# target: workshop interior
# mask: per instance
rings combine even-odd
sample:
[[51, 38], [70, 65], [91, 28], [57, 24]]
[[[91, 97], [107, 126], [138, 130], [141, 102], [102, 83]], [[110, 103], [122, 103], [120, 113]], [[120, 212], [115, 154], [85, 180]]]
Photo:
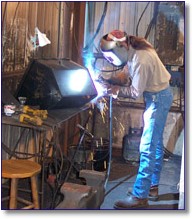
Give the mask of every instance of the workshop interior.
[[106, 60], [102, 51], [99, 47], [100, 39], [112, 30], [121, 30], [130, 35], [146, 38], [154, 47], [163, 64], [171, 75], [170, 86], [173, 92], [173, 103], [168, 114], [163, 136], [163, 150], [164, 156], [159, 191], [159, 198], [158, 202], [150, 201], [146, 210], [185, 210], [185, 204], [184, 142], [185, 128], [185, 42], [184, 38], [185, 28], [185, 1], [103, 2], [88, 1], [22, 2], [9, 2], [3, 1], [1, 5], [2, 22], [1, 41], [2, 74], [1, 79], [1, 140], [2, 144], [1, 153], [2, 164], [1, 187], [1, 210], [15, 209], [84, 210], [113, 210], [113, 204], [116, 199], [126, 196], [129, 187], [133, 185], [139, 167], [139, 146], [143, 128], [143, 114], [145, 106], [143, 96], [135, 100], [128, 97], [116, 97], [108, 92], [106, 85], [117, 85], [117, 76], [123, 67], [112, 64]]

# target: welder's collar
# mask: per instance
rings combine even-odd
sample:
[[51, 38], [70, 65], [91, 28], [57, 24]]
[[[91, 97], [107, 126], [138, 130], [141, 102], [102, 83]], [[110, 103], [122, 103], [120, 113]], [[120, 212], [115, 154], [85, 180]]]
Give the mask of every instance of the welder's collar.
[[132, 61], [133, 58], [135, 53], [136, 53], [136, 50], [130, 46], [129, 50], [128, 51], [128, 61]]

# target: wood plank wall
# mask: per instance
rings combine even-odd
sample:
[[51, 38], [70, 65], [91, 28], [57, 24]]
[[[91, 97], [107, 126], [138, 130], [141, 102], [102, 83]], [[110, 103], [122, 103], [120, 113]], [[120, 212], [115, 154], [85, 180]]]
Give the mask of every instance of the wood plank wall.
[[[145, 37], [147, 32], [149, 33], [148, 38], [147, 36], [148, 41], [154, 45], [158, 53], [164, 64], [173, 65], [183, 65], [184, 51], [184, 2], [136, 2], [132, 1], [124, 2], [117, 2], [108, 2], [107, 10], [105, 18], [100, 30], [94, 41], [94, 45], [98, 48], [99, 42], [101, 37], [106, 34], [115, 29], [119, 29], [125, 31], [130, 35], [134, 35], [142, 37]], [[88, 26], [87, 30], [87, 34], [85, 34], [86, 40], [84, 41], [89, 42], [89, 41], [96, 31], [104, 9], [105, 2], [89, 2], [87, 6], [88, 8], [88, 17], [86, 25]], [[155, 19], [155, 25], [149, 30], [149, 26], [153, 18]], [[91, 20], [90, 17], [95, 17]], [[155, 12], [157, 12], [155, 17]]]
[[[73, 58], [74, 61], [80, 60], [81, 63], [78, 51], [76, 51], [72, 55], [72, 47], [75, 51], [75, 46], [71, 45], [76, 43], [79, 50], [81, 46], [78, 44], [82, 44], [84, 23], [85, 3], [73, 2], [58, 2], [2, 2], [2, 37], [3, 48], [2, 52], [3, 58], [3, 74], [11, 74], [17, 72], [21, 72], [29, 63], [29, 59], [34, 58]], [[29, 41], [31, 36], [35, 36], [35, 27], [37, 27], [41, 32], [45, 34], [52, 43], [41, 48], [40, 47], [34, 51], [30, 51]]]
[[[82, 65], [81, 49], [83, 45], [84, 31], [85, 2], [59, 2], [2, 2], [2, 61], [3, 59], [2, 69], [3, 83], [5, 80], [7, 85], [11, 79], [7, 76], [14, 77], [18, 75], [19, 79], [15, 81], [17, 85], [21, 78], [31, 59], [36, 58], [45, 58], [52, 59], [69, 58]], [[29, 39], [35, 35], [35, 27], [37, 27], [41, 32], [46, 34], [47, 37], [52, 43], [43, 47], [39, 47], [35, 50], [32, 49]], [[8, 86], [9, 90], [14, 92], [13, 88], [18, 86], [12, 86], [10, 81], [10, 87]]]
[[[3, 75], [12, 74], [23, 73], [31, 58], [70, 58], [78, 63], [82, 64], [82, 54], [83, 42], [87, 43], [95, 32], [103, 12], [105, 2], [56, 2], [2, 2], [2, 56], [3, 60], [2, 71]], [[114, 29], [119, 29], [124, 30], [129, 34], [134, 35], [145, 36], [148, 27], [150, 22], [153, 17], [155, 2], [108, 2], [107, 12], [102, 26], [94, 42], [97, 48], [101, 37], [108, 32]], [[159, 14], [156, 27], [152, 28], [148, 36], [148, 40], [157, 46], [159, 53], [165, 62], [173, 63], [181, 65], [184, 57], [183, 50], [184, 33], [179, 33], [176, 25], [164, 26], [168, 18], [174, 16], [174, 20], [181, 18], [184, 26], [184, 4], [175, 2], [173, 3], [160, 3]], [[30, 36], [34, 36], [34, 30], [37, 26], [40, 31], [46, 34], [51, 41], [51, 44], [41, 48], [39, 48], [31, 53], [29, 43]], [[168, 51], [166, 56], [164, 49], [169, 48], [169, 43], [164, 42], [171, 42], [175, 39], [177, 40]], [[87, 15], [87, 21], [85, 27], [85, 4], [89, 9]], [[169, 8], [166, 13], [162, 12], [165, 8]], [[142, 15], [141, 22], [138, 21]], [[85, 29], [85, 36], [84, 40], [84, 31]]]
[[[105, 2], [45, 2], [33, 2], [1, 2], [2, 10], [2, 56], [3, 60], [2, 71], [2, 81], [10, 91], [14, 91], [31, 58], [70, 58], [82, 65], [82, 54], [83, 42], [87, 43], [91, 38], [95, 32], [103, 12]], [[94, 42], [96, 48], [101, 37], [108, 32], [114, 29], [119, 29], [124, 30], [129, 34], [136, 35], [137, 25], [140, 18], [148, 2], [108, 2], [108, 6], [106, 16], [101, 29]], [[169, 50], [167, 56], [163, 49], [167, 47], [161, 47], [165, 42], [165, 35], [159, 33], [164, 33], [166, 20], [164, 15], [161, 11], [156, 28], [152, 29], [147, 39], [152, 43], [156, 43], [165, 60], [170, 60], [170, 63], [182, 64], [183, 58], [183, 49], [178, 43], [175, 51]], [[45, 33], [50, 40], [51, 44], [32, 52], [30, 52], [29, 43], [30, 36], [34, 36], [34, 30], [37, 26], [41, 32]], [[154, 2], [150, 2], [143, 16], [139, 25], [138, 32], [138, 36], [145, 36], [146, 31], [153, 15], [154, 7]], [[183, 6], [174, 1], [174, 7], [169, 6], [175, 14], [175, 18], [179, 13], [179, 5], [182, 15], [184, 15]], [[65, 136], [61, 136], [67, 146], [67, 131], [74, 128], [68, 124], [64, 124], [64, 128]], [[85, 6], [90, 6], [87, 15], [85, 15]], [[181, 35], [176, 39], [184, 41], [184, 36]], [[85, 16], [88, 18], [85, 27]], [[163, 3], [168, 5], [169, 3]], [[170, 27], [175, 28], [175, 26]]]
[[[67, 2], [55, 1], [51, 2], [31, 1], [27, 2], [1, 2], [2, 10], [2, 56], [3, 60], [2, 71], [2, 83], [13, 95], [31, 59], [36, 58], [58, 59], [69, 58], [82, 65], [82, 60], [80, 50], [83, 44], [84, 32], [85, 8], [85, 2]], [[80, 123], [80, 116], [78, 115], [62, 124], [59, 131], [60, 136], [59, 136], [62, 149], [66, 154], [68, 145], [77, 143], [79, 137], [79, 133], [75, 134], [75, 128], [77, 123]], [[33, 51], [31, 51], [29, 41], [30, 41], [30, 37], [35, 35], [35, 27], [37, 27], [41, 32], [46, 34], [47, 37], [52, 43], [44, 47], [40, 47]], [[7, 144], [12, 145], [15, 140], [14, 136], [15, 130], [7, 130], [10, 132], [12, 137], [8, 138], [8, 133], [6, 129], [4, 129], [3, 139], [7, 139]], [[18, 129], [19, 133], [22, 130]]]
[[[111, 31], [115, 29], [119, 29], [125, 31], [130, 35], [136, 35], [136, 29], [138, 21], [141, 15], [147, 4], [148, 4], [147, 10], [145, 12], [139, 26], [138, 30], [138, 34], [140, 37], [144, 37], [148, 26], [153, 14], [154, 2], [141, 2], [140, 3], [136, 2], [117, 2], [107, 2], [107, 10], [106, 15], [99, 32], [95, 39], [94, 44], [98, 46], [101, 37]], [[100, 2], [90, 3], [89, 1], [89, 8], [88, 17], [86, 25], [90, 27], [88, 31], [87, 35], [85, 35], [87, 42], [95, 32], [102, 16], [103, 10], [104, 10], [105, 2]], [[152, 44], [154, 40], [153, 34], [154, 36], [154, 29], [150, 35], [148, 39]], [[90, 17], [94, 17], [94, 19], [90, 19]], [[93, 22], [93, 24], [90, 23]]]

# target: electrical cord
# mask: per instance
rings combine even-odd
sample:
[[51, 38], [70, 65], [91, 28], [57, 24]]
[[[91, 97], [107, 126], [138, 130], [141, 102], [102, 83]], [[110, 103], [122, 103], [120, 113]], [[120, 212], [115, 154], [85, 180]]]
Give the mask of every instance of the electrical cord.
[[[48, 167], [49, 174], [51, 174], [55, 175], [55, 184], [54, 188], [51, 184], [47, 183], [50, 187], [53, 194], [52, 197], [53, 197], [52, 200], [50, 207], [52, 209], [54, 209], [56, 201], [57, 196], [59, 193], [60, 188], [61, 186], [61, 182], [62, 172], [64, 164], [63, 157], [63, 153], [61, 148], [59, 144], [58, 134], [58, 128], [59, 127], [55, 126], [53, 128], [53, 142], [49, 141], [50, 148], [52, 147], [53, 149], [51, 158], [52, 162]], [[47, 149], [47, 153], [46, 158], [48, 155], [48, 151]]]
[[68, 179], [71, 171], [74, 164], [74, 161], [78, 151], [80, 148], [86, 133], [85, 132], [84, 130], [82, 134], [80, 137], [80, 139], [77, 147], [73, 155], [71, 160], [69, 169], [67, 173], [64, 181], [66, 182]]
[[153, 27], [154, 23], [155, 25], [156, 23], [158, 12], [160, 2], [155, 2], [154, 5], [154, 14], [152, 19], [149, 25], [148, 26], [144, 39], [145, 38], [146, 40], [150, 32]]
[[120, 185], [132, 177], [130, 174], [129, 176], [128, 176], [114, 186], [105, 193], [105, 197], [106, 196], [112, 191]]
[[[154, 13], [152, 18], [149, 24], [145, 35], [144, 38], [147, 39], [147, 37], [148, 37], [151, 30], [154, 24], [156, 24], [157, 14], [158, 16], [158, 10], [160, 2], [155, 2], [154, 5]], [[149, 1], [146, 6], [145, 7], [145, 8], [142, 13], [138, 21], [136, 29], [136, 36], [138, 36], [138, 30], [140, 22], [144, 14], [150, 3]]]
[[99, 32], [103, 22], [104, 22], [105, 17], [106, 15], [108, 4], [108, 2], [105, 2], [103, 13], [101, 17], [100, 21], [98, 25], [95, 33], [87, 45], [83, 48], [83, 52], [86, 52], [90, 47], [94, 41], [94, 40]]
[[146, 6], [143, 11], [138, 21], [136, 29], [136, 36], [138, 36], [138, 30], [140, 22], [146, 10], [150, 3], [149, 1], [146, 5]]

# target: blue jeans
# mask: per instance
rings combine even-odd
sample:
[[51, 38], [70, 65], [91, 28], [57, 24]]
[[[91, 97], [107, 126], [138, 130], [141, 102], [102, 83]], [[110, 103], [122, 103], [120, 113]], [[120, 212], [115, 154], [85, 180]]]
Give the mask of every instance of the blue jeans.
[[170, 86], [166, 89], [156, 93], [150, 92], [144, 92], [144, 97], [146, 108], [143, 116], [144, 122], [144, 127], [143, 132], [140, 143], [140, 163], [138, 172], [135, 183], [133, 189], [133, 195], [139, 198], [147, 198], [149, 194], [150, 187], [159, 184], [160, 176], [163, 160], [163, 133], [168, 113], [171, 106], [173, 99], [173, 97]]

